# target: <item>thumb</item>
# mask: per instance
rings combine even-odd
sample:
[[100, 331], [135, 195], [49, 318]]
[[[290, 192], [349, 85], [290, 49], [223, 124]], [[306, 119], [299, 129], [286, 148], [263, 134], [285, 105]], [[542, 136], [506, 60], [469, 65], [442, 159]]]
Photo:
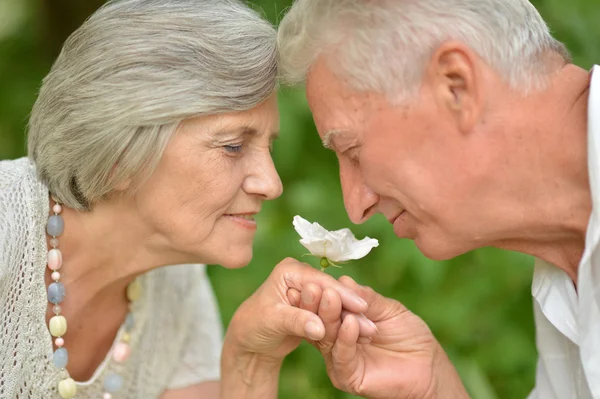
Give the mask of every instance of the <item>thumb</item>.
[[348, 314], [342, 323], [337, 340], [332, 350], [332, 367], [335, 372], [337, 384], [335, 385], [340, 389], [349, 392], [353, 392], [353, 381], [357, 381], [356, 374], [359, 368], [359, 364], [361, 360], [358, 355], [357, 344], [359, 337], [359, 324], [354, 314]]
[[285, 335], [297, 337], [315, 341], [320, 340], [325, 336], [325, 328], [320, 318], [310, 311], [286, 305], [277, 310], [275, 314], [276, 320], [274, 321], [275, 327], [279, 332]]

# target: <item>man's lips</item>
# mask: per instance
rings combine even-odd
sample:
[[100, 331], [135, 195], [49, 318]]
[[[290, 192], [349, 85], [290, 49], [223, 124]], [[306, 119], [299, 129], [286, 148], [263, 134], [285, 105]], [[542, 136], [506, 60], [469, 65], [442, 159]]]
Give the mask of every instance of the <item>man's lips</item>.
[[395, 222], [405, 211], [406, 210], [402, 210], [402, 211], [393, 216], [389, 218], [388, 219], [389, 223], [390, 222], [393, 226]]

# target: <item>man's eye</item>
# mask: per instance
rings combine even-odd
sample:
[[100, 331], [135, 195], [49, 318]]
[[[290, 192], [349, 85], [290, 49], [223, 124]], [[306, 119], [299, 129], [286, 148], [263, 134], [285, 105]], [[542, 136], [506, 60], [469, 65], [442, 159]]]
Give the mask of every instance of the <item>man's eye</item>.
[[360, 153], [358, 148], [352, 148], [346, 152], [346, 155], [350, 161], [356, 164], [360, 161], [359, 160]]
[[239, 153], [242, 151], [243, 147], [242, 145], [226, 145], [223, 147], [227, 152], [234, 153]]

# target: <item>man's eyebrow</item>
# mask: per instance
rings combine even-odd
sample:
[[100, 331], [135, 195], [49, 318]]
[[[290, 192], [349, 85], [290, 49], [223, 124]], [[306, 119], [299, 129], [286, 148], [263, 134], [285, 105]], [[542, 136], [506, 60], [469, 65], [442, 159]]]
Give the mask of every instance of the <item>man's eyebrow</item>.
[[338, 135], [344, 132], [341, 130], [334, 129], [327, 132], [324, 136], [322, 142], [324, 147], [328, 149], [334, 149], [333, 142], [334, 138]]

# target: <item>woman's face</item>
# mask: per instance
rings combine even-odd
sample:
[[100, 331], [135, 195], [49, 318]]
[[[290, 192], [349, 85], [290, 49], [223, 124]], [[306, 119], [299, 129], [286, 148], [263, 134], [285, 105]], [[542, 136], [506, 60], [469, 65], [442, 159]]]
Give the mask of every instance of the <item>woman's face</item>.
[[254, 216], [260, 211], [263, 201], [278, 198], [282, 192], [282, 185], [271, 158], [271, 149], [279, 128], [277, 98], [274, 93], [268, 100], [251, 110], [196, 118], [185, 121], [171, 139], [157, 168], [148, 181], [144, 183], [136, 193], [136, 205], [145, 222], [150, 224], [155, 241], [159, 243], [158, 247], [176, 253], [175, 258], [181, 257], [181, 263], [197, 262], [223, 265], [230, 268], [241, 267], [248, 264], [252, 256], [252, 243], [257, 226]]

